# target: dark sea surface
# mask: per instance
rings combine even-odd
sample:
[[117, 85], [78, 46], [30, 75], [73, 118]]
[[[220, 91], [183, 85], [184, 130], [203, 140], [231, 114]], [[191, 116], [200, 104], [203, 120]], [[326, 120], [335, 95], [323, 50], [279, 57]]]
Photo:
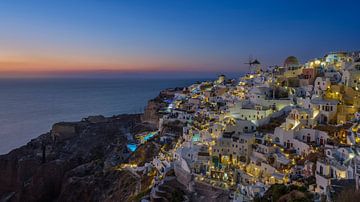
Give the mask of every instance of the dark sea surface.
[[0, 154], [6, 153], [12, 149], [16, 148], [25, 144], [30, 140], [50, 130], [52, 125], [57, 122], [64, 121], [77, 121], [84, 117], [91, 115], [102, 115], [109, 116], [126, 113], [138, 113], [143, 112], [148, 100], [154, 98], [159, 94], [160, 90], [173, 87], [182, 87], [190, 85], [195, 82], [204, 79], [137, 79], [133, 78], [123, 79], [43, 79], [0, 79]]

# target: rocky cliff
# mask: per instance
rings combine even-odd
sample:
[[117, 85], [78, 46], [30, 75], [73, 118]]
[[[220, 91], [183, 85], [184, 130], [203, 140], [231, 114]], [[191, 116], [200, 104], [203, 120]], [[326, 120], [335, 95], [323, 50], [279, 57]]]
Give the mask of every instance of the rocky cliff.
[[[63, 122], [54, 124], [51, 131], [32, 140], [28, 144], [0, 157], [0, 202], [7, 201], [11, 202], [22, 201], [107, 201], [138, 201], [144, 195], [148, 194], [154, 177], [153, 171], [146, 174], [134, 173], [124, 169], [119, 169], [123, 163], [137, 163], [142, 165], [150, 161], [158, 154], [160, 147], [158, 137], [142, 145], [134, 152], [129, 151], [127, 147], [128, 137], [141, 132], [156, 130], [157, 124], [161, 115], [161, 109], [167, 106], [167, 99], [171, 99], [176, 92], [180, 92], [181, 88], [163, 90], [157, 97], [149, 102], [144, 114], [124, 115], [115, 116], [107, 118], [102, 116], [90, 116], [78, 122]], [[176, 134], [181, 135], [182, 127], [171, 127], [164, 128], [174, 130]]]
[[167, 101], [171, 100], [175, 95], [177, 93], [181, 93], [183, 88], [171, 88], [161, 91], [157, 97], [151, 100], [149, 100], [147, 105], [144, 111], [144, 113], [141, 117], [141, 121], [149, 123], [156, 125], [154, 126], [158, 126], [159, 122], [159, 119], [162, 115], [162, 111], [166, 110], [166, 108], [168, 105]]
[[122, 115], [109, 118], [101, 117], [90, 117], [81, 121], [73, 123], [59, 123], [55, 124], [50, 132], [42, 135], [37, 138], [32, 140], [26, 145], [20, 148], [16, 149], [5, 155], [0, 156], [0, 201], [116, 201], [123, 199], [132, 194], [132, 190], [136, 190], [132, 186], [133, 181], [131, 175], [125, 171], [117, 171], [112, 168], [117, 165], [125, 161], [130, 154], [126, 146], [127, 140], [125, 133], [132, 133], [134, 129], [140, 122], [140, 115]]

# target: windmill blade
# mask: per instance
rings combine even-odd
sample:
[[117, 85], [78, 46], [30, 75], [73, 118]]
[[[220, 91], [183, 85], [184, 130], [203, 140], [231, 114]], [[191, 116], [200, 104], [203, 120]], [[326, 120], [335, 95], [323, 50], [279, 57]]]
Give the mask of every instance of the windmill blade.
[[249, 56], [249, 63], [252, 63], [253, 61], [253, 55], [251, 53]]

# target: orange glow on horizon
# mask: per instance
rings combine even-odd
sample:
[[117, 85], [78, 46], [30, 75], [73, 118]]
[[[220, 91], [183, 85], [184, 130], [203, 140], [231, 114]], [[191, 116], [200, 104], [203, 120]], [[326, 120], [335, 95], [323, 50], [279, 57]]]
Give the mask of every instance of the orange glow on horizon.
[[[21, 56], [12, 56], [0, 57], [0, 71], [14, 71], [18, 72], [27, 71], [69, 71], [92, 70], [97, 70], [100, 68], [115, 70], [122, 70], [131, 69], [135, 67], [134, 65], [129, 65], [133, 63], [130, 59], [130, 61], [120, 60], [116, 61], [111, 58], [105, 58], [85, 57], [81, 57], [80, 54], [77, 58], [65, 57], [57, 57], [35, 56], [29, 56], [25, 57]], [[140, 68], [145, 64], [137, 64]]]
[[177, 60], [167, 58], [138, 57], [134, 58], [130, 57], [124, 58], [105, 57], [101, 58], [100, 57], [78, 56], [69, 57], [29, 56], [0, 55], [0, 76], [23, 74], [35, 74], [39, 75], [54, 74], [65, 74], [93, 72], [99, 72], [108, 73], [115, 72], [119, 73], [134, 72], [194, 72], [211, 71], [217, 69], [210, 68], [205, 64], [198, 64], [195, 62], [180, 62]]

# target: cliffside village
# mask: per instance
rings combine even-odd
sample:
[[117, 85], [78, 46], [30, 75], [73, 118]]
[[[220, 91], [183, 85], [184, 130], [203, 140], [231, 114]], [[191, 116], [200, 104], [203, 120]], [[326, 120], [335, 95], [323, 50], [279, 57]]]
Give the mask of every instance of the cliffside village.
[[[155, 167], [159, 173], [151, 190], [152, 198], [156, 198], [159, 192], [158, 187], [165, 181], [168, 170], [174, 170], [176, 179], [190, 191], [194, 189], [195, 183], [203, 183], [224, 190], [229, 190], [229, 198], [234, 201], [250, 201], [262, 196], [274, 184], [296, 185], [304, 187], [312, 194], [315, 201], [326, 200], [331, 202], [343, 187], [352, 186], [357, 188], [360, 171], [360, 112], [360, 52], [336, 52], [306, 62], [302, 65], [294, 55], [286, 58], [283, 65], [262, 69], [257, 61], [251, 65], [251, 71], [238, 80], [229, 79], [222, 75], [215, 81], [200, 82], [183, 89], [170, 89], [162, 93], [171, 93], [170, 99], [163, 100], [165, 104], [157, 113], [160, 119], [151, 119], [153, 111], [146, 110], [143, 119], [158, 124], [161, 142], [166, 142], [175, 138], [171, 132], [162, 132], [164, 125], [175, 122], [183, 124], [182, 135], [171, 152], [162, 152], [150, 163], [141, 168], [131, 164], [132, 169], [138, 171], [148, 166]], [[155, 107], [150, 102], [148, 108]]]

